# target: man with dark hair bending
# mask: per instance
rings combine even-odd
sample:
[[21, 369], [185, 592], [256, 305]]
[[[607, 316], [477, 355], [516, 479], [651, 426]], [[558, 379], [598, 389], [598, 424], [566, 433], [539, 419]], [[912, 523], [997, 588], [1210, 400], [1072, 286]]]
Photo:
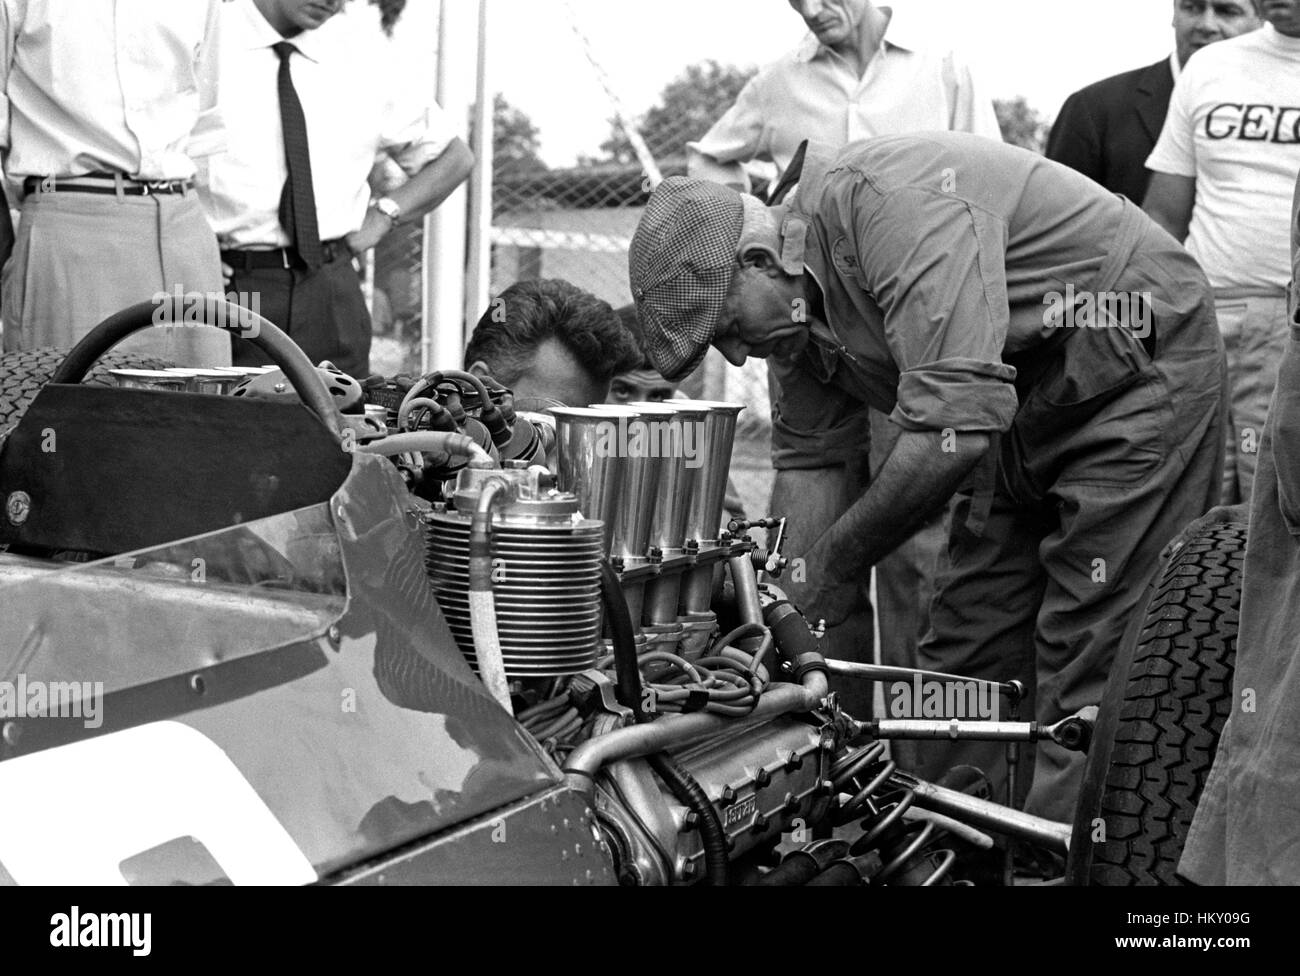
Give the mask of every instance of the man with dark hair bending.
[[490, 377], [514, 391], [517, 406], [527, 400], [553, 400], [573, 407], [606, 402], [613, 376], [638, 367], [642, 359], [635, 342], [609, 304], [563, 280], [545, 279], [515, 283], [490, 302], [471, 335], [464, 358], [468, 371]]

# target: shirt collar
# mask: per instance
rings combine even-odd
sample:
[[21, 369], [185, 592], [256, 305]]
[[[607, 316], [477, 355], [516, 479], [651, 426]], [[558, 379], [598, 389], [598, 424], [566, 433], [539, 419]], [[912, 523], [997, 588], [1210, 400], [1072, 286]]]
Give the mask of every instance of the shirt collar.
[[241, 0], [236, 6], [240, 9], [241, 19], [238, 28], [243, 35], [244, 42], [243, 47], [248, 50], [258, 50], [267, 49], [286, 39], [296, 47], [300, 54], [315, 62], [320, 62], [323, 42], [321, 35], [323, 28], [343, 14], [337, 14], [318, 29], [301, 33], [291, 38], [284, 38], [266, 19], [252, 0]]
[[[909, 51], [918, 51], [918, 45], [908, 25], [908, 18], [901, 13], [897, 6], [889, 6], [892, 11], [891, 18], [886, 30], [886, 36], [882, 39], [881, 47]], [[829, 48], [824, 47], [814, 34], [810, 31], [806, 35], [795, 52], [795, 59], [800, 62], [809, 62], [820, 56], [833, 54]]]
[[1170, 64], [1171, 70], [1175, 84], [1178, 80], [1181, 72], [1181, 68], [1178, 57], [1177, 50], [1170, 55]]

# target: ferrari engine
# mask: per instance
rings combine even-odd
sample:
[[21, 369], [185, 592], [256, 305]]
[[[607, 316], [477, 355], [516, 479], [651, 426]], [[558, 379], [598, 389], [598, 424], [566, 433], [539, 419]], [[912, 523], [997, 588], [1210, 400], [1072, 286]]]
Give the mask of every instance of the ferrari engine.
[[[994, 842], [985, 829], [1060, 845], [1060, 835], [990, 801], [979, 774], [938, 786], [911, 778], [888, 757], [887, 739], [969, 735], [1023, 742], [1049, 732], [1030, 724], [861, 720], [842, 711], [828, 683], [831, 667], [820, 654], [819, 635], [780, 588], [782, 519], [727, 520], [724, 502], [739, 404], [691, 401], [517, 411], [510, 391], [472, 374], [452, 370], [362, 385], [323, 364], [320, 368], [357, 450], [388, 456], [419, 502], [429, 583], [462, 654], [496, 699], [548, 753], [600, 823], [601, 838], [624, 884], [960, 884], [959, 854], [991, 850]], [[279, 397], [285, 384], [275, 371], [245, 378], [233, 395]], [[860, 677], [882, 681], [890, 670], [855, 664]], [[767, 529], [771, 550], [760, 547], [747, 532]]]
[[[691, 401], [621, 407], [553, 408], [543, 414], [515, 415], [508, 392], [469, 380], [466, 374], [441, 373], [410, 384], [399, 400], [388, 391], [386, 420], [396, 434], [440, 430], [468, 435], [491, 458], [458, 462], [429, 453], [397, 460], [414, 491], [433, 502], [426, 516], [428, 577], [464, 655], [486, 683], [564, 770], [572, 788], [588, 797], [624, 884], [936, 882], [946, 880], [956, 854], [938, 845], [935, 821], [905, 816], [909, 792], [894, 787], [882, 744], [849, 749], [859, 724], [836, 708], [814, 632], [774, 582], [783, 561], [748, 538], [749, 523], [726, 523], [723, 507], [739, 405]], [[876, 817], [870, 829], [834, 830], [845, 818], [841, 790], [854, 800], [852, 815]], [[780, 520], [768, 519], [754, 525], [779, 531]]]

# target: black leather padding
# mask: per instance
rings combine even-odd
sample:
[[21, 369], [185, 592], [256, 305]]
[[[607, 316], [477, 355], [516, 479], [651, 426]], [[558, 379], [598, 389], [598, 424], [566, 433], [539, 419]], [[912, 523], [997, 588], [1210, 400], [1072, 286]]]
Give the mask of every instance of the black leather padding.
[[284, 403], [185, 393], [74, 385], [50, 384], [34, 399], [21, 423], [9, 434], [0, 452], [0, 543], [57, 550], [69, 549], [109, 555], [155, 546], [327, 501], [346, 479], [353, 459], [302, 403]]

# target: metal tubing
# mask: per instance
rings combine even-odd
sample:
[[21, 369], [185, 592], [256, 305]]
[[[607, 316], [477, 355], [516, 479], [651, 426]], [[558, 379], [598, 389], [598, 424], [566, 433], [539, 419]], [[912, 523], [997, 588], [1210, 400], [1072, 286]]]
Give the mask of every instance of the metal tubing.
[[594, 775], [610, 762], [647, 755], [658, 751], [677, 748], [709, 736], [762, 723], [786, 714], [811, 711], [825, 698], [829, 690], [826, 676], [818, 671], [806, 675], [802, 685], [785, 684], [767, 688], [750, 714], [739, 718], [699, 713], [680, 716], [666, 716], [651, 723], [627, 727], [586, 741], [573, 750], [564, 766], [569, 787], [590, 799], [594, 796], [595, 786]]
[[953, 790], [938, 786], [903, 773], [895, 773], [891, 782], [899, 788], [913, 790], [915, 807], [934, 811], [979, 828], [1030, 841], [1062, 854], [1067, 854], [1072, 830], [1071, 824], [1051, 821]]
[[681, 575], [675, 572], [657, 578], [649, 582], [646, 588], [643, 616], [644, 622], [648, 625], [662, 625], [676, 623], [678, 618], [678, 608], [681, 583]]
[[757, 582], [749, 555], [731, 557], [728, 561], [736, 596], [738, 614], [742, 623], [754, 623], [762, 625], [764, 623]]
[[918, 676], [922, 679], [945, 682], [972, 682], [996, 687], [1000, 691], [1009, 695], [1019, 695], [1020, 689], [1018, 682], [1004, 682], [915, 669], [877, 665], [834, 659], [827, 659], [827, 665], [831, 673], [874, 681], [909, 681]]
[[[685, 444], [694, 449], [695, 456], [687, 461], [690, 466], [700, 469], [690, 503], [685, 538], [697, 540], [702, 549], [716, 545], [721, 534], [722, 518], [738, 414], [744, 409], [743, 405], [715, 401], [693, 400], [667, 400], [657, 405], [685, 413], [697, 424]], [[645, 402], [635, 402], [628, 405], [634, 408], [656, 405]]]
[[1039, 737], [1037, 723], [948, 719], [933, 720], [887, 719], [870, 723], [872, 734], [881, 739], [932, 740], [938, 739], [1023, 742], [1036, 741]]
[[[738, 615], [742, 623], [750, 623], [765, 626], [755, 570], [749, 555], [731, 557], [728, 561], [736, 597]], [[743, 650], [754, 651], [757, 647], [760, 638], [748, 638], [737, 642], [737, 646]]]
[[624, 462], [608, 442], [611, 436], [610, 425], [618, 422], [609, 414], [599, 410], [566, 407], [554, 409], [558, 451], [558, 487], [577, 496], [581, 513], [586, 517], [604, 522], [602, 548], [607, 554], [611, 550], [619, 498], [623, 488]]
[[711, 606], [713, 584], [714, 562], [697, 566], [686, 573], [681, 592], [679, 610], [681, 614], [701, 613], [709, 610]]
[[661, 476], [661, 457], [651, 451], [632, 450], [632, 444], [651, 445], [647, 414], [640, 410], [614, 405], [594, 405], [589, 408], [606, 416], [615, 430], [621, 468], [619, 487], [609, 517], [613, 524], [609, 555], [620, 560], [626, 569], [646, 564], [656, 497]]

